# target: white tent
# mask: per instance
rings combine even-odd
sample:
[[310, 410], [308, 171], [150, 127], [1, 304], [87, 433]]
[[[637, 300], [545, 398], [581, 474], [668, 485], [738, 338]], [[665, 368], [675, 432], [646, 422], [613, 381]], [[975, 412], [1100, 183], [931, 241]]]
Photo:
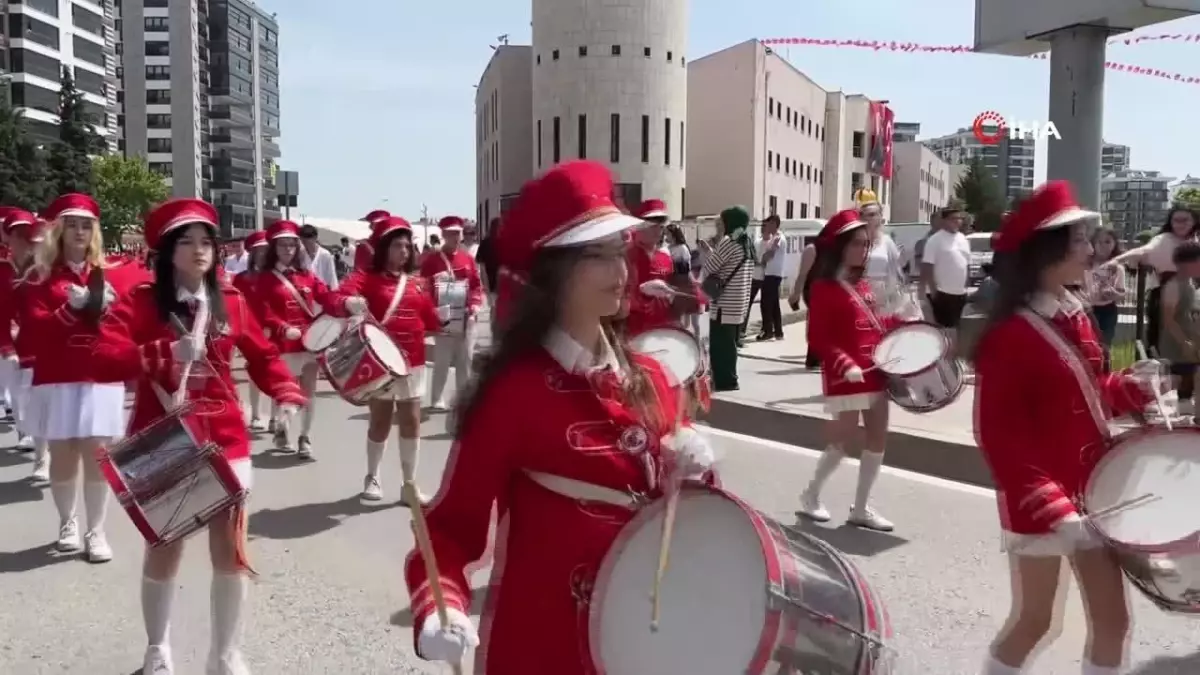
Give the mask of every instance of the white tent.
[[[370, 229], [368, 223], [358, 220], [312, 217], [302, 216], [299, 222], [302, 225], [314, 225], [320, 233], [320, 242], [327, 246], [339, 244], [342, 237], [346, 237], [353, 241], [366, 240], [370, 235]], [[419, 246], [424, 247], [429, 235], [440, 234], [440, 229], [435, 225], [418, 223], [413, 223], [413, 241]]]

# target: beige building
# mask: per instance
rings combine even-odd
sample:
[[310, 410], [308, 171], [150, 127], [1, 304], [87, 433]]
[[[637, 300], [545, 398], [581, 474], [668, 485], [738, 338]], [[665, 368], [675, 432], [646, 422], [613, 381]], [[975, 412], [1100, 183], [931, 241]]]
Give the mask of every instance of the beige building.
[[529, 46], [501, 45], [495, 51], [478, 84], [476, 98], [477, 221], [485, 231], [492, 219], [506, 211], [524, 183], [534, 175], [532, 93], [533, 49]]
[[688, 65], [688, 145], [686, 216], [713, 215], [731, 204], [744, 204], [757, 219], [775, 213], [785, 219], [821, 218], [850, 205], [857, 187], [872, 187], [884, 202], [885, 216], [889, 216], [891, 182], [867, 173], [869, 98], [828, 91], [758, 41], [754, 39], [695, 60]]
[[895, 143], [893, 150], [893, 163], [894, 171], [892, 185], [891, 221], [897, 223], [930, 222], [933, 214], [946, 204], [953, 192], [954, 184], [950, 182], [952, 176], [950, 167], [931, 150], [920, 143], [913, 141]]

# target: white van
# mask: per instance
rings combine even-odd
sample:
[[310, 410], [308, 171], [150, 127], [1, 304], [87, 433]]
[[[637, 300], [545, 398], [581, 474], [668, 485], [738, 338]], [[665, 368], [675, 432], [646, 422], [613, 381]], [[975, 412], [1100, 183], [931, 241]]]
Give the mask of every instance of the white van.
[[992, 241], [993, 232], [980, 232], [966, 235], [970, 248], [969, 277], [969, 285], [979, 285], [986, 276], [983, 270], [983, 266], [991, 263], [993, 258]]

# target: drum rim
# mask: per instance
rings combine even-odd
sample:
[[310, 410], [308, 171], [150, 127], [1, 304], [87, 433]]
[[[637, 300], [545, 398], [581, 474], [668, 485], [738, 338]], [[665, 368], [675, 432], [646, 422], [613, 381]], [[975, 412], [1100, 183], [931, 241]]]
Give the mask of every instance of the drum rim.
[[954, 402], [961, 395], [967, 384], [965, 371], [960, 362], [954, 359], [951, 363], [957, 376], [958, 383], [951, 394], [945, 400], [925, 406], [912, 406], [903, 404], [890, 395], [889, 389], [889, 397], [896, 405], [904, 410], [917, 414], [923, 414], [938, 411]]
[[[1109, 439], [1108, 448], [1102, 457], [1095, 462], [1089, 473], [1081, 491], [1076, 500], [1082, 506], [1084, 513], [1090, 513], [1089, 500], [1095, 482], [1103, 467], [1116, 461], [1116, 449], [1122, 444], [1151, 437], [1181, 434], [1200, 434], [1200, 426], [1176, 427], [1168, 429], [1164, 426], [1144, 426], [1124, 431]], [[1094, 524], [1094, 529], [1109, 545], [1124, 551], [1143, 553], [1168, 553], [1176, 551], [1185, 544], [1196, 541], [1200, 535], [1200, 528], [1185, 536], [1168, 542], [1149, 544], [1132, 544], [1113, 538], [1100, 526]]]
[[[687, 330], [677, 326], [658, 326], [641, 331], [635, 335], [625, 338], [631, 350], [640, 355], [654, 359], [649, 353], [637, 349], [633, 346], [641, 337], [656, 333], [675, 333], [681, 335], [696, 346], [697, 364], [693, 372], [679, 384], [688, 385], [702, 375], [705, 371], [704, 353], [703, 346], [698, 339]], [[663, 364], [655, 358], [656, 363]]]
[[[405, 377], [409, 375], [412, 369], [408, 363], [402, 347], [384, 327], [372, 324], [364, 323], [358, 329], [365, 343], [366, 349], [370, 351], [380, 363], [396, 377]], [[402, 362], [405, 369], [403, 373], [396, 373], [392, 371], [390, 366], [384, 362], [379, 353], [375, 348], [373, 342], [367, 338], [367, 334], [368, 327], [378, 330], [383, 336], [392, 342], [400, 356]]]
[[902, 378], [920, 375], [928, 372], [937, 367], [940, 361], [945, 360], [950, 348], [950, 343], [940, 327], [928, 321], [918, 320], [896, 326], [883, 333], [880, 341], [872, 352], [872, 359], [877, 362], [875, 354], [889, 336], [900, 331], [916, 327], [925, 326], [932, 328], [936, 333], [943, 348], [942, 356], [926, 366], [910, 372], [893, 372], [879, 365], [879, 371], [888, 376]]
[[[328, 314], [323, 314], [313, 319], [301, 337], [301, 345], [307, 353], [320, 354], [325, 351], [345, 333], [349, 320]], [[316, 326], [318, 322], [324, 322], [339, 325], [341, 329], [338, 336], [329, 344], [322, 348], [314, 350], [308, 346], [305, 339], [312, 329]]]

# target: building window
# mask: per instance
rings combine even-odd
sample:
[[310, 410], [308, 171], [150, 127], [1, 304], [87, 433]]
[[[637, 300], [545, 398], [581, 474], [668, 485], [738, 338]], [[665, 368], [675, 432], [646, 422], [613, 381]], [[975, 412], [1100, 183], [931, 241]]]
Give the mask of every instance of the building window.
[[794, 216], [794, 200], [788, 199], [785, 203], [785, 219], [791, 220]]
[[171, 104], [171, 90], [167, 89], [146, 89], [146, 104]]
[[777, 215], [778, 207], [778, 200], [776, 195], [770, 195], [768, 201], [769, 215]]
[[648, 164], [650, 160], [650, 152], [649, 148], [650, 144], [650, 119], [648, 115], [643, 115], [641, 127], [641, 161]]
[[775, 102], [774, 98], [769, 98], [768, 116], [773, 116], [775, 111]]
[[587, 157], [587, 116], [581, 113], [578, 117], [578, 156], [581, 160]]
[[679, 142], [679, 164], [682, 169], [684, 165], [685, 130], [685, 123], [681, 121], [680, 123]]
[[651, 48], [647, 46], [648, 47], [644, 47], [644, 57], [649, 58], [652, 56], [652, 50]]
[[825, 128], [823, 127], [818, 126], [820, 140], [823, 141], [821, 142], [825, 141]]
[[542, 127], [542, 121], [537, 119], [536, 126], [536, 141], [537, 163], [538, 167], [541, 167], [543, 163], [543, 145], [542, 140], [543, 136]]
[[822, 169], [819, 173], [819, 178], [818, 183], [823, 186], [824, 178], [824, 173]]
[[173, 173], [173, 167], [172, 163], [166, 162], [152, 162], [148, 164], [150, 170], [164, 177], [172, 177]]
[[610, 162], [615, 164], [620, 162], [620, 114], [611, 114], [610, 119]]
[[72, 5], [73, 25], [89, 33], [99, 36], [103, 36], [104, 32], [103, 18], [99, 15], [84, 8], [78, 5]]
[[[44, 14], [57, 18], [59, 14], [58, 4], [57, 0], [23, 0], [24, 4]], [[18, 35], [14, 33], [14, 38]], [[20, 2], [12, 4], [21, 4]]]
[[172, 143], [170, 138], [149, 138], [147, 141], [147, 151], [150, 153], [172, 153]]
[[588, 54], [588, 50], [587, 46], [580, 46], [578, 49], [578, 55], [581, 57], [586, 57]]
[[9, 35], [16, 37], [17, 36], [56, 50], [60, 48], [60, 34], [57, 26], [35, 19], [27, 15], [14, 13], [8, 15], [9, 25]]
[[811, 181], [812, 179], [812, 167], [813, 166], [809, 165], [805, 167], [806, 180]]
[[852, 200], [854, 194], [861, 188], [863, 187], [863, 174], [858, 172], [853, 172], [852, 174], [850, 195]]
[[37, 76], [57, 83], [61, 81], [61, 66], [58, 59], [46, 56], [38, 52], [26, 49], [14, 49], [10, 50], [10, 66], [13, 71]]
[[560, 54], [558, 49], [552, 51], [552, 60], [554, 61], [558, 61], [559, 59]]
[[670, 166], [671, 162], [671, 119], [666, 117], [664, 127], [664, 166]]
[[852, 153], [854, 158], [864, 158], [865, 133], [860, 131], [854, 131], [852, 137]]
[[170, 66], [146, 66], [145, 71], [145, 76], [147, 80], [170, 80]]
[[821, 207], [819, 206], [814, 206], [813, 209], [814, 213], [812, 217], [817, 219], [821, 218]]
[[611, 45], [611, 56], [621, 56], [621, 45]]
[[169, 42], [165, 41], [147, 41], [145, 44], [145, 56], [170, 56]]
[[768, 150], [767, 157], [767, 166], [768, 170], [772, 169], [774, 165], [774, 153]]
[[673, 52], [668, 50], [667, 55], [667, 61], [672, 63], [673, 59]]
[[560, 160], [560, 139], [561, 127], [560, 118], [556, 116], [553, 118], [552, 129], [552, 159], [554, 164], [557, 164]]
[[[800, 208], [800, 218], [804, 219], [808, 217], [808, 203], [801, 203]], [[817, 208], [818, 213], [817, 217], [819, 218], [819, 208]]]
[[169, 28], [168, 17], [146, 17], [144, 20], [144, 30], [147, 32], [168, 32]]
[[541, 61], [541, 56], [539, 53], [536, 57], [536, 64], [539, 65], [540, 65]]
[[106, 96], [107, 92], [107, 88], [104, 76], [96, 74], [92, 72], [75, 66], [74, 71], [74, 81], [77, 88], [81, 91], [101, 96]]

